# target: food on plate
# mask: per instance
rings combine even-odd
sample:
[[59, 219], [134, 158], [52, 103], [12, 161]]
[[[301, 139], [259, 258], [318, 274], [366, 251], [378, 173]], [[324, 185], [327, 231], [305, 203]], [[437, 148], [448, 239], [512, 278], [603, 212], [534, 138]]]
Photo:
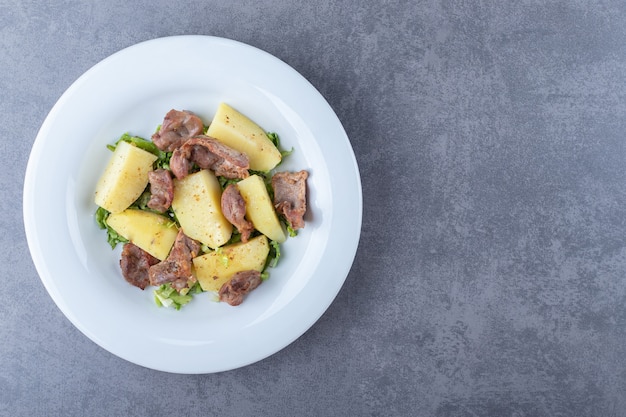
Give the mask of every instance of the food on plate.
[[206, 136], [197, 136], [190, 139], [173, 152], [170, 162], [171, 170], [178, 179], [184, 178], [195, 165], [200, 168], [214, 171], [216, 175], [231, 179], [244, 178], [248, 176], [249, 161], [246, 155], [236, 150], [225, 145], [213, 138]]
[[236, 273], [219, 289], [219, 300], [224, 301], [233, 306], [237, 306], [243, 302], [243, 297], [248, 293], [260, 285], [262, 281], [261, 272], [254, 270], [245, 270]]
[[201, 248], [200, 243], [190, 238], [183, 233], [181, 228], [178, 233], [174, 244], [167, 258], [163, 261], [150, 267], [148, 271], [149, 283], [152, 285], [157, 286], [169, 283], [174, 288], [179, 291], [185, 288], [190, 288], [197, 280], [192, 272], [192, 259], [200, 254]]
[[148, 182], [148, 174], [153, 168], [153, 164], [157, 157], [151, 153], [125, 142], [120, 142], [116, 148], [96, 186], [95, 199], [96, 204], [112, 213], [119, 213], [129, 207], [143, 192]]
[[204, 128], [203, 121], [197, 116], [191, 112], [187, 111], [180, 111], [173, 109], [167, 113], [159, 130], [152, 135], [152, 142], [161, 150], [171, 152], [178, 148], [190, 138], [203, 133]]
[[143, 290], [150, 284], [149, 279], [149, 271], [150, 267], [160, 262], [160, 259], [154, 257], [144, 250], [132, 243], [129, 242], [124, 245], [121, 255], [120, 266], [123, 276], [127, 282]]
[[160, 260], [164, 260], [167, 256], [171, 249], [178, 233], [178, 229], [175, 223], [168, 217], [148, 211], [130, 208], [120, 213], [111, 213], [107, 218], [107, 224], [112, 228], [121, 236]]
[[225, 103], [221, 103], [207, 131], [207, 135], [215, 138], [226, 145], [247, 155], [250, 161], [250, 169], [257, 171], [269, 171], [275, 168], [280, 162], [282, 158], [281, 153], [268, 137], [266, 132], [254, 122], [244, 115]]
[[246, 216], [256, 229], [271, 239], [280, 243], [285, 241], [286, 237], [271, 200], [264, 182], [259, 175], [253, 175], [235, 184], [245, 202], [246, 210]]
[[307, 171], [282, 172], [277, 169], [284, 157], [292, 153], [280, 150], [278, 134], [266, 132], [250, 119], [222, 102], [209, 126], [191, 111], [170, 109], [150, 140], [125, 134], [113, 145], [108, 145], [113, 154], [95, 189], [96, 221], [107, 233], [107, 239], [112, 248], [122, 243], [120, 266], [123, 279], [142, 290], [153, 285], [156, 305], [179, 309], [200, 293], [213, 293], [216, 300], [235, 306], [241, 304], [247, 295], [269, 277], [268, 269], [276, 266], [281, 254], [280, 245], [305, 225]]
[[263, 234], [251, 239], [247, 242], [239, 242], [224, 246], [217, 251], [213, 251], [194, 258], [193, 261], [196, 276], [203, 290], [208, 291], [218, 291], [236, 272], [248, 270], [255, 270], [260, 272], [264, 269], [270, 250], [270, 244], [267, 237]]
[[221, 195], [222, 191], [218, 180], [214, 173], [206, 169], [202, 169], [179, 180], [174, 180], [174, 198], [172, 202], [172, 209], [186, 235], [199, 241], [210, 248], [215, 249], [228, 242], [232, 234], [232, 225], [224, 216], [221, 210]]
[[147, 203], [147, 207], [161, 213], [165, 213], [171, 205], [174, 195], [174, 185], [172, 180], [172, 176], [170, 170], [160, 168], [148, 173], [148, 178], [150, 186], [149, 193], [150, 191], [150, 198]]
[[226, 218], [237, 230], [241, 237], [241, 242], [247, 242], [254, 229], [254, 225], [245, 218], [246, 214], [246, 203], [241, 194], [236, 184], [229, 184], [223, 191], [221, 197], [221, 209], [223, 214]]
[[275, 174], [272, 178], [272, 185], [274, 192], [274, 205], [277, 211], [284, 216], [291, 229], [296, 230], [304, 227], [304, 216], [306, 212], [306, 180], [309, 176], [307, 171], [302, 170], [298, 172], [280, 172]]

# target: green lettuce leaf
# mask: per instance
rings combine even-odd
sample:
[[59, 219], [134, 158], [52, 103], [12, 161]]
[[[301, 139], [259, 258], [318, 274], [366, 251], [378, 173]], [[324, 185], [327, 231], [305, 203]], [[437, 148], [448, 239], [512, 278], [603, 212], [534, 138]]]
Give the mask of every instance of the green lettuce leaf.
[[113, 229], [109, 226], [106, 220], [111, 213], [105, 209], [99, 206], [95, 213], [95, 219], [101, 230], [102, 229], [106, 229], [107, 233], [107, 241], [113, 250], [119, 243], [125, 243], [129, 241], [120, 235]]
[[202, 289], [197, 281], [191, 288], [181, 290], [180, 293], [172, 287], [170, 283], [163, 284], [154, 290], [155, 302], [159, 307], [171, 307], [180, 310], [183, 306], [187, 304], [192, 300], [194, 295], [202, 292]]

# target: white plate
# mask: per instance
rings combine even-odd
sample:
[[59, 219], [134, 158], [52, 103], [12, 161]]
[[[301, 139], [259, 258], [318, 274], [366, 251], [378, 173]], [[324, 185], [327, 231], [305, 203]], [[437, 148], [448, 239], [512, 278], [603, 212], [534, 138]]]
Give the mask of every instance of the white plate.
[[[202, 36], [176, 36], [147, 41], [115, 53], [86, 72], [62, 96], [46, 118], [33, 145], [25, 177], [24, 194], [24, 221], [29, 247], [41, 280], [58, 307], [81, 332], [106, 350], [133, 363], [163, 371], [181, 373], [212, 373], [236, 368], [261, 360], [287, 346], [312, 326], [334, 300], [352, 265], [359, 239], [362, 214], [362, 194], [357, 164], [350, 143], [338, 118], [318, 91], [291, 67], [261, 50], [232, 40]], [[283, 147], [296, 149], [280, 168], [285, 170], [308, 169], [309, 207], [306, 229], [283, 245], [283, 257], [266, 282], [248, 296], [239, 308], [213, 301], [203, 293], [180, 311], [156, 307], [151, 288], [142, 291], [126, 283], [119, 272], [119, 249], [112, 251], [94, 220], [93, 188], [111, 153], [104, 147], [126, 132], [148, 138], [170, 108], [193, 110], [206, 121], [210, 121], [220, 101], [225, 101], [260, 124], [264, 129], [279, 133]]]

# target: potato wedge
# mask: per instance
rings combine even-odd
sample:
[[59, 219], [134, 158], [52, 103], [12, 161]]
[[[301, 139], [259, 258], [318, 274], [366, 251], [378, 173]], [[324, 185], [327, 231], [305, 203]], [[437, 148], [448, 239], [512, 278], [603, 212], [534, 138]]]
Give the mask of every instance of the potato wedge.
[[213, 249], [225, 244], [230, 238], [232, 233], [232, 226], [224, 216], [221, 210], [221, 188], [215, 175], [210, 170], [201, 170], [178, 180], [174, 180], [174, 197], [172, 203], [172, 208], [184, 232], [188, 237], [197, 240]]
[[281, 243], [286, 240], [286, 235], [279, 220], [263, 180], [259, 175], [253, 175], [237, 183], [240, 193], [246, 203], [246, 216], [258, 231], [262, 233], [272, 240]]
[[110, 214], [107, 219], [107, 224], [119, 234], [134, 244], [160, 260], [164, 260], [168, 255], [173, 245], [178, 233], [178, 229], [173, 221], [165, 216], [154, 213], [136, 209], [128, 209], [122, 212]]
[[250, 169], [260, 171], [268, 171], [272, 169], [280, 162], [282, 157], [280, 152], [267, 136], [266, 132], [254, 122], [247, 117], [225, 103], [220, 103], [216, 113], [207, 131], [207, 135], [216, 139], [230, 147], [246, 154], [250, 161]]
[[153, 164], [157, 157], [151, 153], [141, 149], [126, 142], [122, 141], [117, 146], [96, 186], [95, 193], [95, 204], [113, 213], [119, 213], [126, 209], [142, 194], [148, 183], [148, 172], [153, 169]]
[[237, 272], [248, 270], [255, 270], [262, 271], [269, 253], [269, 243], [267, 237], [263, 235], [259, 235], [245, 243], [241, 242], [225, 246], [216, 251], [202, 255], [193, 259], [195, 274], [203, 290], [208, 291], [219, 291], [222, 285], [226, 282]]

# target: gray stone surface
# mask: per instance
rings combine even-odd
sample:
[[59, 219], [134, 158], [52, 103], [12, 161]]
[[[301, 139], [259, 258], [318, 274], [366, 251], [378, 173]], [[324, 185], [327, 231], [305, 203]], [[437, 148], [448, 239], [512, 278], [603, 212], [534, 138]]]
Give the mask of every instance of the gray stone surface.
[[[1, 264], [0, 309], [0, 416], [198, 416], [626, 416], [626, 4], [622, 1], [418, 1], [412, 2], [284, 1], [34, 1], [0, 0], [0, 159]], [[219, 374], [191, 376], [166, 374], [133, 365], [103, 350], [76, 330], [48, 296], [30, 259], [22, 222], [21, 202], [24, 171], [31, 146], [44, 117], [65, 89], [84, 71], [113, 52], [143, 40], [175, 34], [208, 34], [246, 42], [276, 55], [307, 77], [325, 96], [343, 122], [360, 165], [364, 198], [362, 238], [353, 268], [335, 302], [309, 331], [281, 352], [248, 367]]]

